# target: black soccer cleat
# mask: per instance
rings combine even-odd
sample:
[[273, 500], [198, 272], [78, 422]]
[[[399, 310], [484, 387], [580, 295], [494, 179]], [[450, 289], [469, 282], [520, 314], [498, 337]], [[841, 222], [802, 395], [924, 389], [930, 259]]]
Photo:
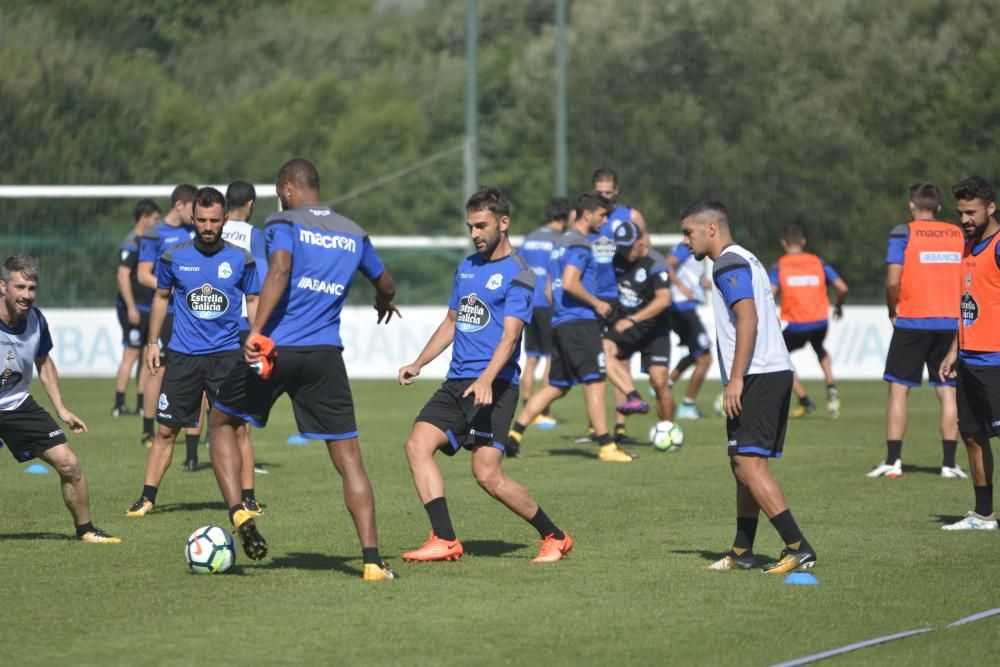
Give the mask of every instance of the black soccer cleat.
[[245, 553], [252, 560], [261, 560], [266, 556], [268, 549], [267, 543], [263, 536], [258, 532], [255, 522], [251, 513], [243, 509], [235, 512], [233, 516], [233, 522]]
[[766, 574], [783, 574], [799, 570], [805, 570], [814, 567], [817, 561], [817, 557], [814, 551], [810, 548], [806, 548], [795, 550], [784, 548], [778, 561], [762, 569], [762, 572]]

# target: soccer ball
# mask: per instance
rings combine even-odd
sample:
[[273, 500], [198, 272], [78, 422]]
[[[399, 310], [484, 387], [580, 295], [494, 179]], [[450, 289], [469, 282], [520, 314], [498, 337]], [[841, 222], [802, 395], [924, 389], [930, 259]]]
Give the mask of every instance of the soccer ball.
[[650, 443], [659, 451], [675, 451], [683, 444], [684, 436], [682, 429], [673, 422], [664, 420], [657, 423], [650, 429], [649, 436]]
[[197, 529], [187, 540], [185, 548], [185, 559], [192, 573], [202, 574], [224, 573], [233, 567], [236, 554], [232, 535], [229, 531], [219, 526], [209, 525]]

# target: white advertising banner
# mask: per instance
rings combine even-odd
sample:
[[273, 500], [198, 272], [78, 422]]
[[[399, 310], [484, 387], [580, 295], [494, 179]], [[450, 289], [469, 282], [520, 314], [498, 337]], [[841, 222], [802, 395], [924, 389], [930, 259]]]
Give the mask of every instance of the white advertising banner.
[[[352, 378], [395, 378], [399, 367], [413, 360], [446, 314], [446, 307], [402, 307], [403, 319], [395, 319], [388, 325], [376, 325], [374, 310], [369, 307], [348, 307], [343, 314], [341, 327], [345, 348], [344, 359]], [[114, 309], [42, 309], [50, 325], [54, 347], [52, 354], [61, 375], [69, 377], [113, 377], [121, 357], [121, 331]], [[834, 373], [837, 379], [881, 379], [892, 329], [883, 306], [846, 306], [843, 320], [831, 322], [825, 345], [834, 360]], [[821, 369], [810, 346], [792, 353], [793, 362], [802, 377], [807, 379], [822, 378]], [[450, 350], [423, 371], [422, 377], [444, 378]], [[702, 308], [700, 313], [710, 337], [715, 339], [711, 308]], [[676, 348], [676, 338], [672, 359], [676, 361], [685, 353], [684, 348]], [[711, 377], [718, 377], [717, 365], [713, 364]]]

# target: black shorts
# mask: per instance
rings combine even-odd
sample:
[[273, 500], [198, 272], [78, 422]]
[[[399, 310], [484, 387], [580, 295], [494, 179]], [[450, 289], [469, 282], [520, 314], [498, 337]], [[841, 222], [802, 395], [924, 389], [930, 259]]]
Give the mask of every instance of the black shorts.
[[117, 306], [117, 312], [118, 320], [122, 330], [122, 346], [132, 348], [143, 348], [148, 339], [149, 311], [139, 311], [140, 319], [138, 325], [132, 325], [128, 322], [127, 309], [124, 304], [119, 303]]
[[957, 402], [959, 429], [963, 436], [976, 435], [988, 438], [1000, 435], [1000, 366], [982, 366], [959, 363], [957, 377]]
[[67, 443], [67, 439], [62, 429], [56, 423], [50, 414], [44, 409], [29, 395], [17, 408], [9, 411], [0, 411], [0, 443], [8, 448], [16, 460], [23, 462], [33, 459], [47, 449]]
[[728, 455], [755, 455], [781, 459], [786, 431], [793, 379], [793, 371], [778, 371], [746, 376], [741, 396], [742, 413], [734, 419], [727, 418]]
[[470, 450], [477, 446], [490, 446], [505, 452], [505, 440], [518, 403], [519, 387], [507, 380], [497, 380], [492, 384], [493, 400], [492, 405], [475, 408], [473, 394], [463, 398], [462, 394], [476, 379], [447, 379], [420, 411], [414, 422], [426, 422], [438, 428], [447, 435], [449, 444], [441, 448], [449, 456], [454, 455], [462, 446]]
[[688, 348], [689, 355], [696, 357], [709, 352], [711, 347], [711, 342], [696, 310], [672, 310], [670, 314], [670, 325], [673, 331], [678, 335], [681, 345]]
[[595, 320], [577, 320], [565, 323], [554, 329], [552, 334], [553, 348], [549, 376], [549, 384], [556, 387], [569, 387], [577, 384], [604, 381], [606, 376], [606, 368], [601, 333], [604, 326], [602, 322]]
[[921, 387], [923, 369], [926, 365], [930, 386], [955, 386], [954, 379], [942, 383], [939, 378], [940, 364], [948, 352], [956, 334], [956, 331], [940, 331], [894, 328], [887, 357], [883, 380], [912, 387]]
[[603, 336], [617, 345], [617, 358], [621, 360], [630, 359], [634, 353], [641, 353], [641, 371], [648, 373], [651, 366], [663, 366], [669, 368], [670, 364], [670, 330], [661, 326], [644, 326], [640, 324], [629, 327], [622, 333], [618, 333], [612, 321]]
[[782, 335], [786, 346], [789, 352], [797, 350], [809, 343], [812, 347], [820, 361], [828, 354], [823, 344], [828, 332], [828, 326], [825, 325], [820, 328], [814, 330], [793, 332], [787, 327], [783, 330]]
[[245, 364], [224, 383], [213, 406], [223, 412], [235, 416], [258, 428], [265, 428], [273, 403], [286, 392], [292, 401], [297, 427], [302, 436], [310, 439], [331, 441], [355, 438], [358, 434], [351, 391], [340, 348], [331, 347], [309, 349], [279, 348], [272, 375], [266, 382]]
[[177, 428], [196, 427], [200, 421], [203, 395], [207, 394], [211, 405], [222, 383], [245, 365], [239, 349], [216, 354], [204, 355], [191, 355], [171, 351], [165, 363], [165, 368], [157, 405], [156, 419], [158, 423]]
[[552, 352], [552, 342], [551, 327], [552, 307], [547, 307], [533, 308], [531, 322], [525, 327], [524, 340], [524, 346], [526, 357], [550, 356]]

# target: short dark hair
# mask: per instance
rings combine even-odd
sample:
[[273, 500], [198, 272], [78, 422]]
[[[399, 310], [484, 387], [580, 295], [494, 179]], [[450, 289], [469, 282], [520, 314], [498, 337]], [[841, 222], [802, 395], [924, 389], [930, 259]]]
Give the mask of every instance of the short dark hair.
[[563, 197], [556, 197], [551, 200], [545, 210], [546, 221], [557, 221], [568, 222], [572, 210], [572, 206], [567, 198]]
[[592, 212], [600, 208], [603, 208], [610, 212], [611, 210], [611, 203], [609, 199], [598, 192], [591, 191], [583, 194], [579, 197], [576, 203], [576, 213], [578, 217], [582, 216], [584, 212]]
[[138, 222], [141, 218], [154, 213], [158, 214], [162, 212], [156, 203], [149, 199], [141, 199], [136, 204], [133, 213], [134, 221]]
[[226, 206], [226, 199], [220, 191], [213, 187], [202, 187], [196, 191], [193, 201], [193, 207], [210, 208], [216, 204], [221, 205], [224, 213], [228, 210]]
[[31, 280], [37, 283], [39, 279], [40, 269], [38, 262], [31, 256], [23, 252], [18, 252], [13, 255], [8, 257], [4, 260], [0, 274], [0, 279], [5, 282], [9, 281], [13, 272], [20, 272], [26, 279]]
[[941, 202], [941, 195], [940, 190], [936, 184], [924, 181], [919, 181], [914, 183], [910, 187], [910, 196], [909, 200], [919, 209], [929, 211], [936, 211], [940, 208]]
[[788, 224], [783, 228], [782, 235], [782, 239], [785, 243], [793, 245], [803, 245], [805, 241], [805, 237], [801, 228], [795, 224]]
[[681, 216], [682, 220], [689, 217], [698, 215], [705, 212], [712, 211], [719, 213], [728, 220], [728, 211], [724, 204], [717, 198], [709, 197], [695, 202], [687, 207]]
[[279, 170], [276, 183], [289, 182], [300, 188], [317, 192], [319, 191], [320, 183], [318, 171], [314, 164], [303, 158], [295, 158], [285, 163]]
[[592, 183], [595, 184], [600, 181], [610, 180], [617, 189], [618, 183], [618, 178], [617, 174], [613, 169], [606, 167], [601, 167], [594, 171], [592, 178]]
[[465, 205], [465, 209], [467, 213], [489, 210], [500, 217], [510, 216], [510, 202], [506, 195], [496, 187], [484, 186], [471, 196]]
[[952, 188], [952, 192], [956, 200], [964, 200], [981, 199], [984, 203], [988, 204], [996, 202], [993, 187], [989, 182], [982, 178], [977, 176], [973, 176], [965, 179], [956, 184]]
[[176, 186], [172, 192], [170, 198], [170, 206], [173, 207], [177, 202], [188, 203], [193, 201], [198, 190], [194, 185], [185, 183]]
[[256, 192], [254, 186], [246, 181], [237, 180], [230, 183], [227, 188], [225, 195], [227, 209], [232, 210], [244, 206], [251, 201], [256, 200]]

